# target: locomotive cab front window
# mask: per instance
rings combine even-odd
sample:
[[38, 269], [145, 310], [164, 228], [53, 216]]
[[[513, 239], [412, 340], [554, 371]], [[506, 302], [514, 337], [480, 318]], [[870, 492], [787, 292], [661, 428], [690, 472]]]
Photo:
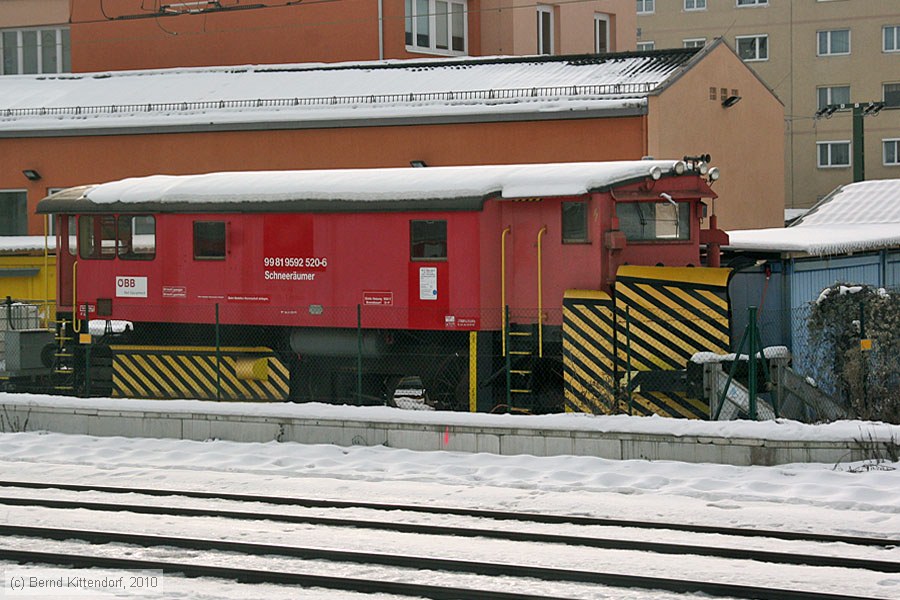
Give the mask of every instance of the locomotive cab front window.
[[616, 204], [616, 214], [619, 220], [619, 227], [624, 233], [628, 241], [684, 241], [690, 239], [690, 204], [686, 202], [671, 203], [667, 202], [620, 202]]
[[193, 247], [194, 259], [203, 260], [224, 260], [226, 253], [226, 224], [222, 221], [195, 221], [193, 224]]
[[116, 254], [116, 218], [112, 215], [101, 215], [97, 216], [82, 216], [78, 218], [78, 236], [79, 256], [83, 259], [113, 259]]
[[443, 220], [411, 220], [410, 225], [410, 235], [411, 261], [447, 260], [447, 222]]

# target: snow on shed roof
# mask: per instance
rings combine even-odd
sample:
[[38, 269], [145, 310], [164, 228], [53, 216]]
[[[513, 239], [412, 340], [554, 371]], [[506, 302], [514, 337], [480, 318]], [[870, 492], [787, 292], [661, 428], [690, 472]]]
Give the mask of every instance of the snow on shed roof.
[[790, 252], [803, 252], [814, 255], [831, 255], [857, 251], [894, 247], [900, 247], [900, 179], [890, 179], [859, 182], [839, 187], [788, 228], [728, 231], [730, 249]]
[[189, 68], [80, 74], [5, 76], [0, 91], [0, 136], [44, 131], [175, 126], [222, 126], [239, 123], [263, 123], [435, 116], [469, 116], [487, 114], [553, 112], [639, 108], [645, 106], [647, 97], [684, 69], [700, 49], [676, 49], [647, 52], [597, 55], [408, 60], [328, 64]]
[[677, 161], [639, 160], [609, 162], [395, 168], [228, 172], [178, 176], [154, 175], [65, 190], [40, 201], [37, 213], [73, 212], [131, 212], [145, 210], [181, 212], [216, 211], [269, 211], [285, 209], [309, 211], [372, 210], [479, 210], [486, 197], [497, 195], [506, 198], [580, 195], [648, 177], [655, 166], [664, 176], [673, 174]]

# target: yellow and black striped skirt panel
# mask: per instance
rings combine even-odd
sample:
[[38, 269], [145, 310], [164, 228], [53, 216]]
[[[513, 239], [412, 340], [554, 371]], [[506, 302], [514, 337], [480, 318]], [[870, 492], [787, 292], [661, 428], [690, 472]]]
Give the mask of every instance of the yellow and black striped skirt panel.
[[594, 414], [608, 414], [615, 411], [614, 346], [614, 311], [612, 299], [604, 292], [589, 290], [566, 290], [563, 301], [563, 358], [565, 411]]
[[[618, 269], [615, 290], [619, 332], [618, 358], [622, 367], [634, 370], [676, 370], [685, 368], [692, 355], [698, 352], [730, 353], [730, 307], [727, 284], [732, 270], [721, 268], [646, 267], [624, 266]], [[623, 364], [630, 355], [630, 366]]]
[[117, 397], [169, 399], [194, 399], [252, 401], [285, 401], [289, 398], [290, 384], [289, 368], [267, 347], [224, 347], [217, 353], [215, 347], [117, 346], [111, 346], [113, 353], [113, 395]]

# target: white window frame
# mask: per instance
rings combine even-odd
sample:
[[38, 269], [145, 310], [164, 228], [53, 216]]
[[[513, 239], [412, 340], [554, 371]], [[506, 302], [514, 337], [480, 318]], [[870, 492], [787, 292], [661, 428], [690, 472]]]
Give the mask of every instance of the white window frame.
[[[848, 27], [843, 29], [829, 30], [822, 30], [817, 32], [816, 48], [817, 56], [843, 56], [850, 55], [852, 50], [851, 39], [851, 31]], [[846, 31], [847, 35], [847, 52], [837, 52], [833, 51], [833, 34]], [[823, 53], [822, 49], [823, 34], [825, 36], [826, 48]]]
[[[883, 52], [888, 53], [895, 53], [900, 52], [900, 26], [884, 26], [882, 38], [883, 44]], [[888, 47], [888, 42], [889, 36], [891, 39], [891, 48]]]
[[[551, 55], [555, 54], [555, 34], [554, 29], [555, 29], [554, 6], [538, 4], [536, 7], [536, 46], [537, 54], [542, 55]], [[549, 18], [549, 40], [544, 40], [543, 29], [543, 23], [545, 18]]]
[[882, 84], [882, 101], [885, 102], [887, 106], [900, 106], [900, 102], [893, 104], [888, 104], [886, 96], [887, 96], [887, 86], [897, 86], [900, 92], [900, 82], [887, 82]]
[[637, 0], [637, 14], [650, 14], [655, 13], [655, 0]]
[[[419, 5], [422, 0], [405, 0], [405, 35], [410, 35], [405, 48], [410, 52], [454, 56], [461, 56], [468, 55], [468, 0], [425, 0], [428, 4], [428, 15], [421, 15], [419, 11]], [[436, 6], [438, 2], [445, 2], [447, 6], [446, 18], [447, 22], [447, 49], [437, 47], [438, 16], [444, 16], [444, 12], [439, 14]], [[462, 8], [462, 24], [463, 50], [453, 50], [453, 37], [456, 32], [453, 27], [453, 4]], [[420, 24], [427, 18], [428, 45], [422, 45], [418, 43]]]
[[[840, 104], [843, 102], [836, 102], [834, 98], [834, 90], [846, 88], [848, 93], [846, 103], [850, 103], [852, 98], [851, 94], [852, 92], [850, 84], [846, 85], [819, 86], [816, 89], [816, 98], [817, 110], [833, 104]], [[824, 104], [820, 101], [821, 91], [825, 91], [826, 101]]]
[[[852, 166], [852, 145], [850, 140], [829, 140], [827, 141], [816, 142], [816, 152], [817, 168], [824, 169], [849, 168]], [[846, 145], [848, 160], [846, 164], [833, 164], [832, 155], [832, 148], [837, 145]], [[828, 159], [827, 163], [823, 163], [821, 159], [821, 146], [828, 146]]]
[[690, 12], [693, 11], [701, 11], [707, 9], [707, 0], [684, 0], [683, 5], [684, 11]]
[[[71, 55], [70, 44], [65, 37], [69, 31], [69, 27], [47, 26], [42, 27], [22, 28], [8, 28], [0, 29], [0, 75], [29, 74], [40, 74], [63, 73], [71, 71]], [[35, 58], [37, 68], [34, 73], [25, 73], [25, 50], [22, 36], [27, 32], [32, 32], [36, 35]], [[43, 33], [52, 31], [55, 35], [55, 53], [56, 70], [46, 70], [43, 59]], [[14, 72], [7, 73], [5, 67], [9, 49], [4, 47], [4, 41], [10, 32], [16, 35], [15, 58], [16, 68]], [[68, 55], [65, 49], [69, 49]]]
[[736, 5], [738, 8], [749, 7], [768, 6], [768, 0], [736, 0]]
[[690, 38], [688, 39], [683, 39], [682, 42], [683, 48], [700, 48], [705, 47], [708, 38]]
[[[889, 167], [900, 166], [900, 138], [887, 138], [882, 140], [882, 152], [883, 166]], [[887, 151], [888, 145], [893, 145], [894, 149], [894, 162], [888, 162], [887, 157]]]
[[637, 42], [636, 49], [638, 52], [649, 51], [655, 50], [655, 41], [643, 41], [641, 42]]
[[610, 18], [608, 14], [602, 13], [594, 13], [594, 53], [600, 53], [600, 23], [602, 22], [605, 26], [605, 41], [604, 39], [606, 50], [603, 52], [612, 52], [610, 30]]
[[[735, 47], [740, 57], [740, 40], [748, 40], [750, 39], [755, 40], [755, 57], [751, 58], [740, 58], [745, 62], [760, 62], [769, 60], [768, 43], [769, 34], [754, 34], [756, 35], [736, 36], [735, 41]], [[765, 57], [760, 56], [760, 47], [759, 40], [761, 40], [765, 38], [766, 44]]]

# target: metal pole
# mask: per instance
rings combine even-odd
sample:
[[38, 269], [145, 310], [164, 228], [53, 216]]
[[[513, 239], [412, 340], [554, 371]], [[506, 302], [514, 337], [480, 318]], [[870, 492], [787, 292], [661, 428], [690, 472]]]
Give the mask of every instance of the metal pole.
[[[505, 354], [506, 358], [506, 396], [507, 414], [511, 411], [512, 398], [511, 389], [511, 352], [507, 351]], [[509, 351], [509, 327], [505, 327], [503, 334], [505, 342], [505, 348]], [[509, 306], [505, 304], [504, 311], [504, 322], [509, 323]]]
[[863, 106], [857, 102], [853, 107], [852, 114], [853, 178], [853, 182], [865, 181], [865, 166], [864, 139]]
[[217, 400], [221, 400], [222, 396], [221, 379], [221, 356], [220, 333], [219, 304], [215, 303], [215, 334], [216, 356], [216, 390]]
[[867, 386], [867, 364], [868, 358], [867, 353], [862, 351], [862, 340], [866, 339], [865, 318], [865, 308], [864, 303], [860, 300], [859, 307], [860, 337], [860, 353], [861, 365], [862, 383], [863, 405], [865, 410], [868, 411]]
[[749, 406], [750, 416], [752, 420], [757, 420], [757, 375], [756, 354], [758, 351], [758, 343], [755, 326], [757, 315], [757, 307], [751, 305], [748, 316], [750, 332], [749, 335], [749, 354], [748, 377]]
[[626, 365], [627, 369], [626, 378], [626, 389], [628, 397], [628, 414], [633, 416], [633, 399], [631, 381], [632, 368], [631, 359], [630, 328], [630, 306], [626, 306], [626, 325], [625, 329], [626, 341]]
[[358, 344], [357, 361], [357, 405], [362, 404], [362, 339], [361, 316], [361, 305], [357, 304], [357, 340]]

